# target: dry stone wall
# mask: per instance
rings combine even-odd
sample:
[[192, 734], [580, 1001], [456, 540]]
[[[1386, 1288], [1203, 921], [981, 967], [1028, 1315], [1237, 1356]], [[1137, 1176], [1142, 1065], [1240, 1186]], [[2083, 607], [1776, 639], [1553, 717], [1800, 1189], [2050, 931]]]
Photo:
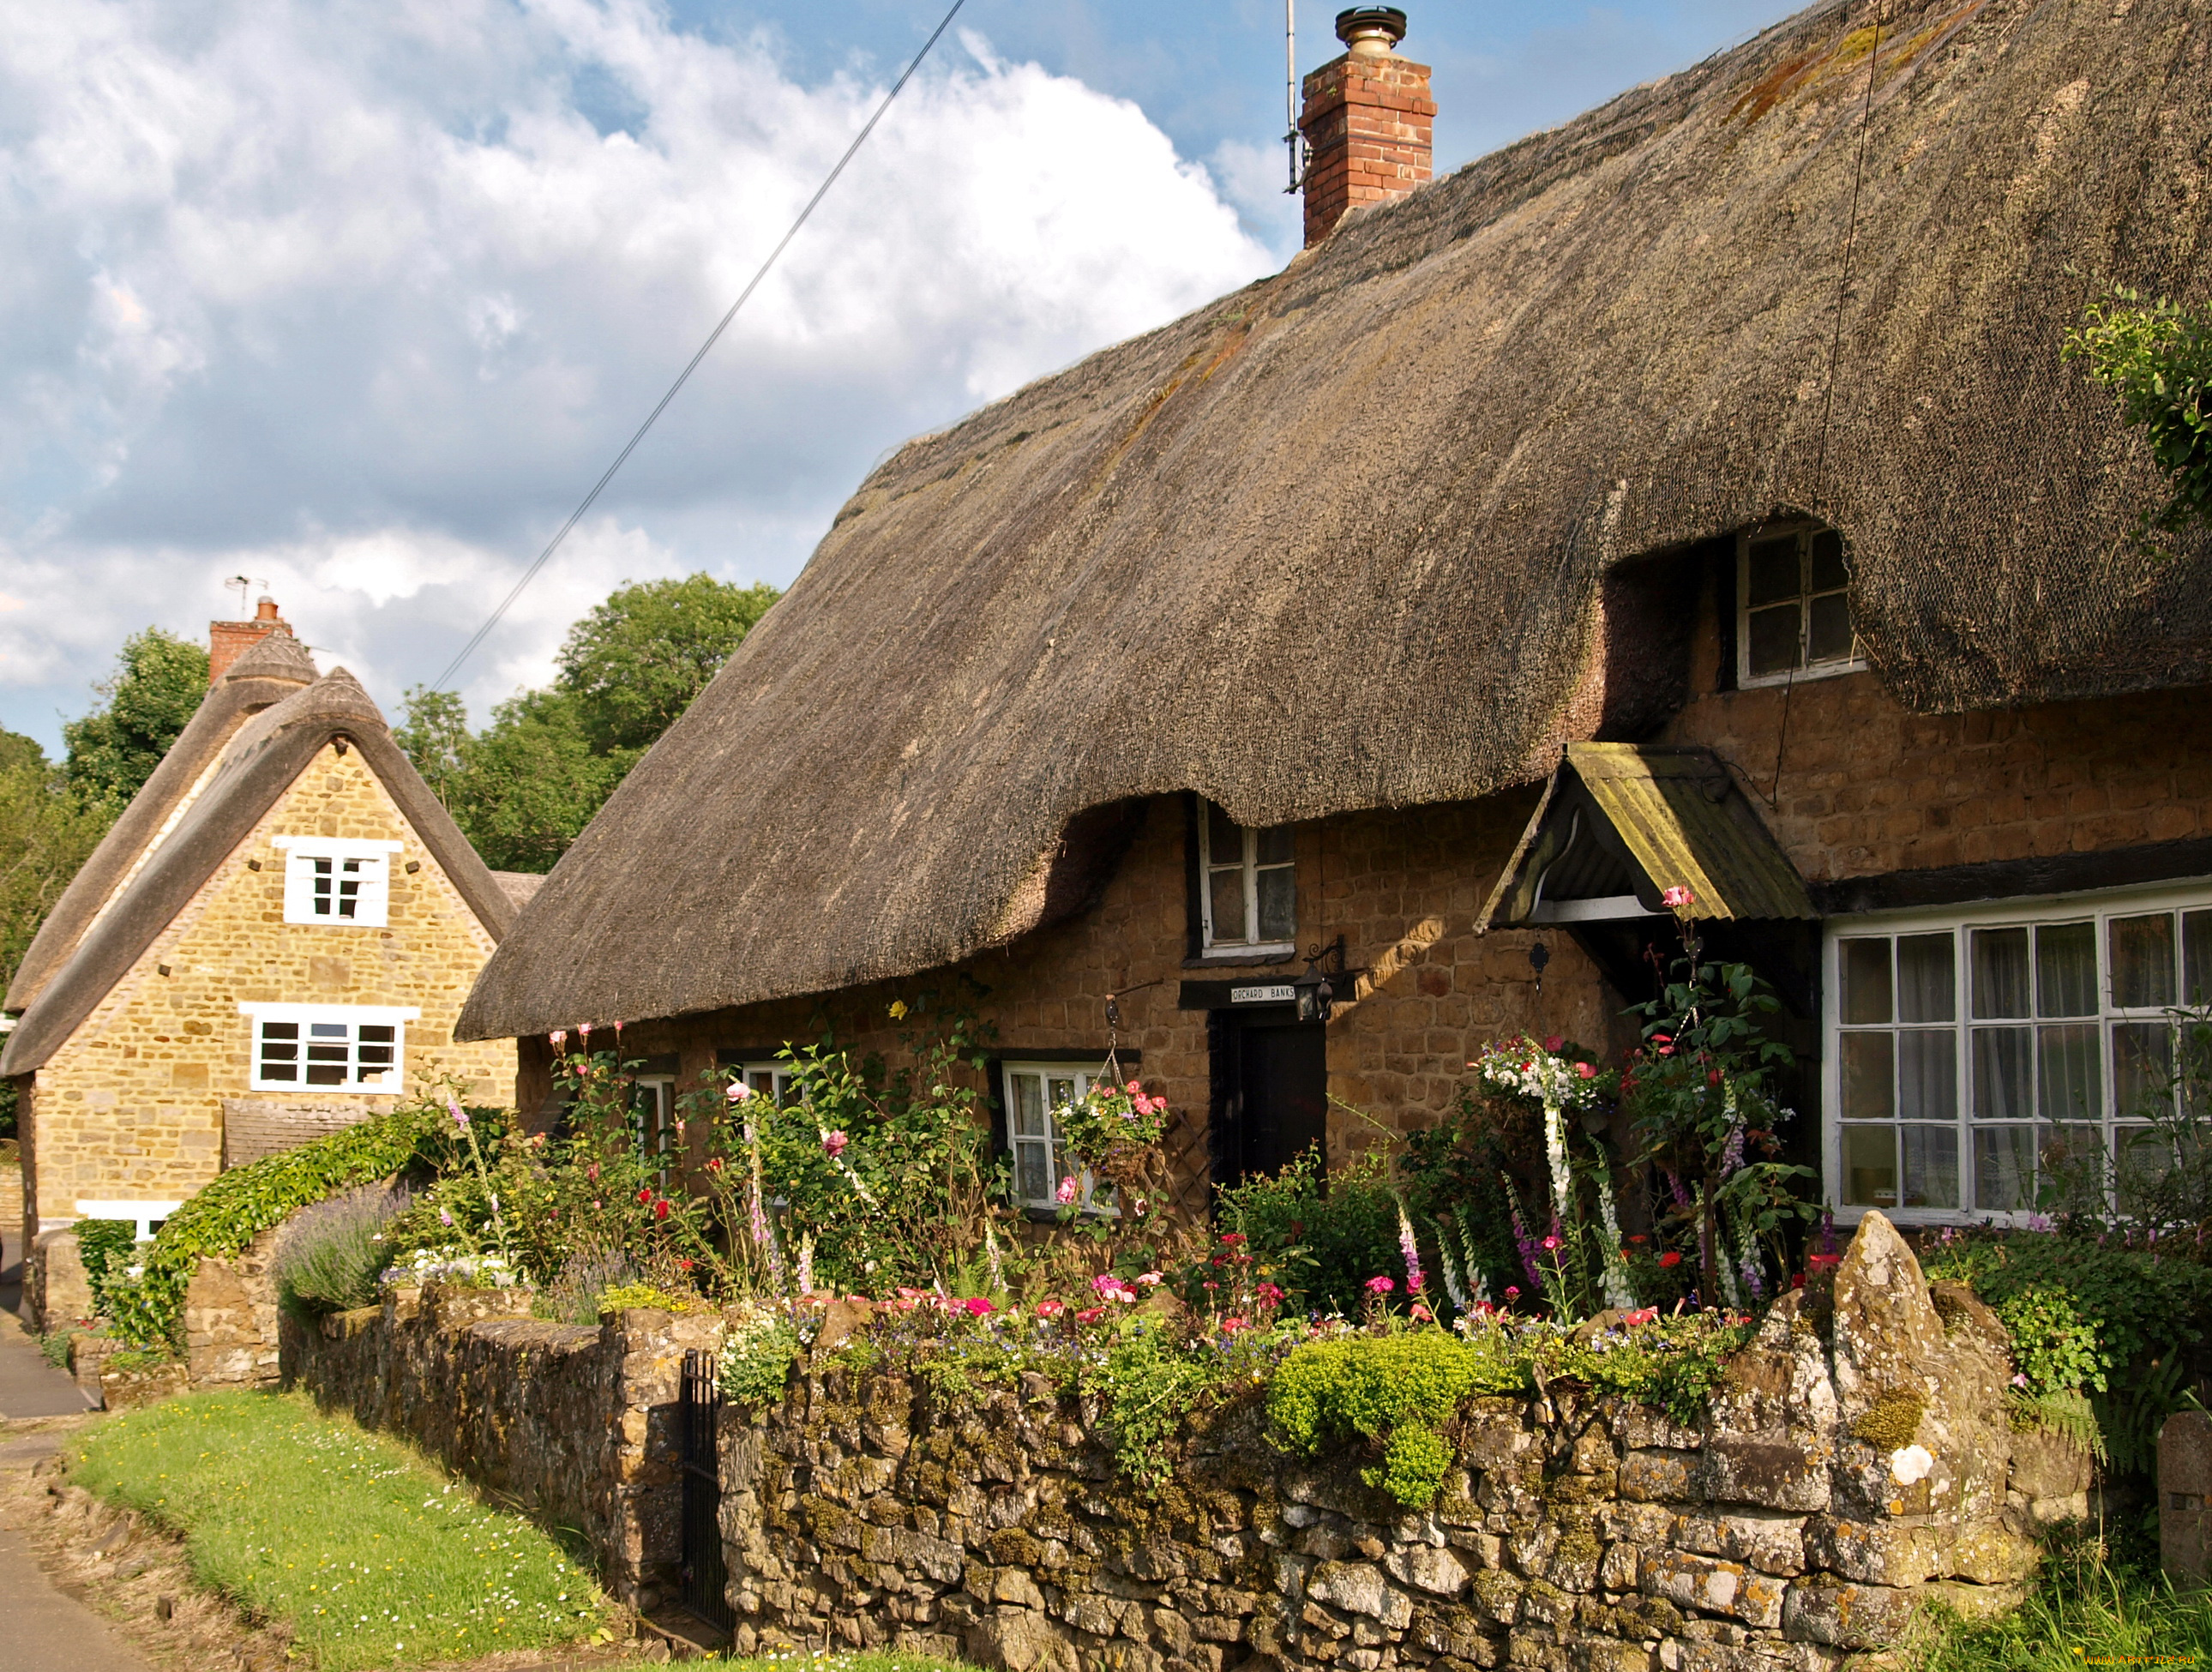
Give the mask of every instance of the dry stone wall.
[[532, 1319], [529, 1289], [486, 1291], [434, 1285], [387, 1292], [384, 1305], [325, 1317], [313, 1331], [283, 1321], [284, 1381], [309, 1389], [321, 1407], [348, 1411], [364, 1426], [405, 1434], [451, 1468], [550, 1525], [580, 1530], [597, 1551], [604, 1581], [619, 1599], [641, 1609], [654, 1608], [676, 1588], [680, 1564], [681, 1484], [676, 1414], [682, 1358], [686, 1349], [719, 1346], [720, 1318], [638, 1309], [592, 1328]]
[[1705, 1424], [1684, 1428], [1650, 1408], [1554, 1383], [1540, 1397], [1470, 1401], [1456, 1426], [1457, 1466], [1434, 1509], [1411, 1515], [1361, 1482], [1357, 1455], [1312, 1465], [1273, 1450], [1262, 1433], [1256, 1392], [1193, 1435], [1172, 1487], [1148, 1500], [1118, 1478], [1091, 1412], [1036, 1374], [983, 1400], [946, 1401], [908, 1376], [826, 1371], [805, 1376], [780, 1407], [722, 1427], [723, 1531], [739, 1650], [822, 1643], [957, 1654], [1015, 1672], [1219, 1672], [1261, 1661], [1291, 1668], [1540, 1668], [1546, 1672], [1824, 1672], [1851, 1651], [1893, 1643], [1917, 1604], [1936, 1597], [1971, 1614], [2009, 1605], [2036, 1564], [2038, 1529], [2077, 1505], [2087, 1461], [2038, 1443], [2016, 1466], [2002, 1396], [2010, 1371], [2002, 1326], [1964, 1290], [1929, 1291], [1911, 1252], [1881, 1216], [1869, 1214], [1819, 1316], [1788, 1296], [1729, 1369]]

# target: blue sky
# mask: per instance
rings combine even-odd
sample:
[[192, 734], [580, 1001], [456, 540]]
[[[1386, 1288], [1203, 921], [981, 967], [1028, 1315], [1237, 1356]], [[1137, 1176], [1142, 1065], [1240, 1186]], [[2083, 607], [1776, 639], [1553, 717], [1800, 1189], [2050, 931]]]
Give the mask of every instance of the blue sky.
[[[325, 666], [348, 665], [395, 717], [403, 690], [440, 672], [656, 398], [940, 14], [940, 0], [78, 0], [15, 10], [0, 45], [0, 240], [12, 253], [0, 291], [0, 722], [54, 747], [128, 633], [152, 623], [194, 636], [234, 607], [226, 577], [264, 581]], [[620, 581], [691, 571], [787, 583], [869, 464], [901, 440], [1276, 267], [1296, 248], [1297, 204], [1284, 194], [1281, 0], [1214, 0], [1181, 7], [1097, 0], [969, 0], [953, 32], [744, 316], [460, 682], [475, 714], [547, 675], [565, 625]], [[1742, 39], [1794, 9], [1755, 0], [1642, 0], [1606, 4], [1413, 3], [1406, 52], [1433, 65], [1439, 173]], [[1334, 57], [1333, 6], [1299, 5], [1300, 68]]]

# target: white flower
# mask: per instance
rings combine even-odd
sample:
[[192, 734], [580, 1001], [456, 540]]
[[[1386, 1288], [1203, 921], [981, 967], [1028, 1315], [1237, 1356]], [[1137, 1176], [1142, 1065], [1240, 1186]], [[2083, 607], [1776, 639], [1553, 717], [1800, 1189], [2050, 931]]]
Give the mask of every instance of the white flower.
[[1936, 1459], [1923, 1446], [1915, 1444], [1892, 1452], [1889, 1462], [1891, 1476], [1899, 1484], [1908, 1486], [1917, 1483], [1931, 1471]]

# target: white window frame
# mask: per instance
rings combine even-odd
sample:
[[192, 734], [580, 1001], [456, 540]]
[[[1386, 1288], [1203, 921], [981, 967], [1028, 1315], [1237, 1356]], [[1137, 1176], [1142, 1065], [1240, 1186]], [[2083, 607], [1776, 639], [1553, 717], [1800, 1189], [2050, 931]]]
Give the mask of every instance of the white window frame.
[[[1064, 1079], [1072, 1085], [1071, 1097], [1080, 1097], [1102, 1079], [1097, 1069], [1065, 1062], [1009, 1060], [1000, 1064], [1007, 1147], [1014, 1164], [1015, 1205], [1056, 1214], [1062, 1208], [1056, 1194], [1060, 1179], [1067, 1176], [1060, 1168], [1077, 1164], [1058, 1132], [1051, 1082]], [[1044, 1130], [1042, 1134], [1018, 1134], [1017, 1127], [1016, 1077], [1028, 1075], [1038, 1076]], [[1046, 1152], [1048, 1183], [1041, 1198], [1020, 1195], [1020, 1169], [1023, 1150], [1042, 1146]], [[1090, 1170], [1085, 1167], [1075, 1174], [1081, 1184], [1076, 1204], [1085, 1213], [1112, 1213], [1111, 1185], [1102, 1189]]]
[[[2098, 1010], [2077, 1021], [2099, 1027], [2100, 1126], [2109, 1156], [2115, 1128], [2135, 1124], [2119, 1119], [2115, 1027], [2167, 1018], [2168, 1006], [2122, 1007], [2112, 1000], [2109, 921], [2160, 912], [2175, 913], [2177, 968], [2181, 958], [2181, 913], [2212, 909], [2212, 878], [2118, 889], [1838, 917], [1826, 921], [1823, 934], [1822, 1147], [1825, 1198], [1839, 1222], [1854, 1224], [1871, 1207], [1900, 1224], [2024, 1225], [2037, 1210], [1985, 1208], [1976, 1205], [1972, 1110], [1973, 1032], [1970, 930], [2088, 922], [2094, 925], [2099, 992]], [[1847, 1026], [1841, 1021], [1843, 942], [1858, 937], [1942, 933], [1954, 936], [1955, 1061], [1960, 1206], [1953, 1209], [1844, 1202], [1843, 1034], [1883, 1031], [1882, 1024]], [[1980, 1123], [2042, 1129], [2040, 1112], [2025, 1122]], [[2033, 1027], [2046, 1020], [2033, 1016], [2007, 1024]], [[1900, 1154], [1895, 1176], [1899, 1195], [1905, 1184]], [[1887, 1123], [1893, 1129], [1913, 1123], [1893, 1113]], [[1891, 1022], [1893, 1032], [1915, 1024]]]
[[[339, 1006], [244, 1002], [237, 1009], [252, 1023], [249, 1047], [249, 1084], [251, 1090], [313, 1097], [331, 1094], [394, 1095], [404, 1090], [406, 1063], [406, 1023], [421, 1018], [417, 1006]], [[303, 1078], [310, 1061], [305, 1050], [316, 1042], [308, 1030], [317, 1024], [347, 1027], [349, 1078], [343, 1084], [315, 1084]], [[271, 1023], [295, 1025], [302, 1030], [297, 1041], [302, 1053], [296, 1061], [303, 1077], [293, 1080], [264, 1077], [264, 1030]], [[365, 1025], [392, 1027], [392, 1063], [365, 1076], [360, 1061], [358, 1029]], [[335, 1035], [325, 1043], [333, 1045], [340, 1042]]]
[[[635, 1075], [631, 1081], [640, 1158], [649, 1165], [658, 1161], [662, 1188], [666, 1189], [672, 1169], [684, 1164], [676, 1132], [678, 1076], [673, 1073]], [[642, 1094], [652, 1097], [652, 1108], [642, 1107]]]
[[1294, 956], [1297, 938], [1273, 941], [1221, 939], [1217, 937], [1213, 918], [1212, 879], [1214, 869], [1241, 866], [1245, 923], [1250, 934], [1257, 934], [1260, 919], [1258, 880], [1260, 870], [1289, 869], [1292, 877], [1294, 929], [1296, 908], [1296, 871], [1295, 842], [1291, 860], [1261, 865], [1258, 855], [1259, 828], [1236, 826], [1243, 840], [1243, 852], [1237, 858], [1216, 860], [1211, 848], [1212, 815], [1219, 809], [1202, 796], [1198, 800], [1199, 893], [1201, 918], [1201, 956], [1249, 958], [1260, 955]]
[[1810, 625], [1810, 602], [1809, 541], [1816, 534], [1833, 530], [1814, 520], [1796, 518], [1778, 520], [1739, 533], [1736, 550], [1735, 624], [1736, 680], [1739, 689], [1760, 689], [1862, 672], [1869, 666], [1861, 651], [1854, 619], [1851, 652], [1844, 657], [1757, 675], [1751, 669], [1750, 615], [1750, 550], [1752, 544], [1791, 534], [1800, 541], [1799, 655], [1804, 657]]
[[[396, 841], [276, 836], [270, 845], [284, 854], [284, 920], [288, 924], [342, 928], [388, 927], [390, 869], [404, 845]], [[349, 915], [316, 910], [315, 864], [319, 860], [336, 866], [349, 863], [361, 867], [354, 912]]]
[[725, 1073], [733, 1067], [754, 1095], [767, 1095], [772, 1103], [781, 1105], [789, 1101], [799, 1077], [792, 1063], [781, 1061], [764, 1061], [724, 1066]]

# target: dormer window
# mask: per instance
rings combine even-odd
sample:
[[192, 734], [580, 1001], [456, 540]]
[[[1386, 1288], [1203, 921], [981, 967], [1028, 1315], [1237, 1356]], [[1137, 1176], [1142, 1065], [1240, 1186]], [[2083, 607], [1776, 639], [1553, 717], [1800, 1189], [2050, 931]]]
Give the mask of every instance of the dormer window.
[[287, 923], [345, 927], [386, 927], [388, 919], [389, 866], [402, 845], [398, 842], [279, 836], [272, 844], [286, 853], [284, 920]]
[[1848, 672], [1863, 667], [1848, 600], [1848, 568], [1840, 532], [1814, 523], [1767, 525], [1739, 538], [1737, 647], [1739, 685], [1748, 688]]
[[1202, 801], [1199, 824], [1201, 931], [1201, 952], [1211, 955], [1292, 954], [1296, 939], [1296, 896], [1293, 836], [1290, 825], [1261, 830], [1239, 826], [1218, 806]]

